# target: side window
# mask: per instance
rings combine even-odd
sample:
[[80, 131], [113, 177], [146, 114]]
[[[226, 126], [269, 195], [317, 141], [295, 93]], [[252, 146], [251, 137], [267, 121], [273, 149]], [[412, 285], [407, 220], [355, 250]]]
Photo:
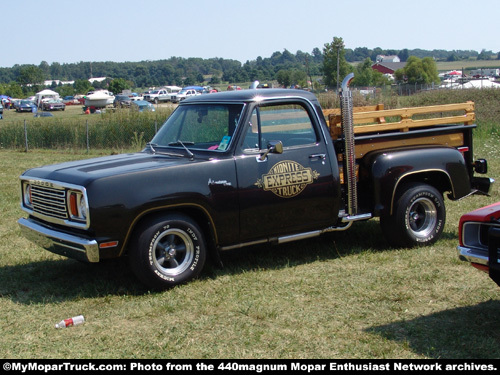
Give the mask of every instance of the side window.
[[316, 143], [317, 139], [315, 131], [307, 110], [301, 104], [288, 104], [276, 106], [261, 106], [254, 109], [247, 131], [243, 146], [246, 149], [262, 149], [266, 148], [269, 141], [281, 141], [284, 147], [289, 147], [306, 145]]

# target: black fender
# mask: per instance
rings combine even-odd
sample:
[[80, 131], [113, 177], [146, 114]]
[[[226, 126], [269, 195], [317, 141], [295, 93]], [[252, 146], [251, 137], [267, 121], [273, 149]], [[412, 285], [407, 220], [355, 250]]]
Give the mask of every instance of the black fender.
[[368, 172], [373, 198], [373, 211], [375, 216], [388, 215], [392, 214], [393, 205], [397, 189], [407, 182], [423, 182], [433, 186], [442, 193], [449, 191], [449, 198], [454, 200], [462, 198], [471, 192], [471, 186], [467, 167], [463, 156], [457, 149], [449, 147], [427, 145], [423, 146], [381, 150], [371, 152], [364, 157], [361, 164]]

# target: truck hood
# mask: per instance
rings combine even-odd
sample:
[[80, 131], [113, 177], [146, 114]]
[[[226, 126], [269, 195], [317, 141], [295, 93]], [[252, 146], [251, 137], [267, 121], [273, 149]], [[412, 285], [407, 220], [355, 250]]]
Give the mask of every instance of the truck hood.
[[87, 186], [94, 180], [131, 173], [185, 165], [205, 161], [204, 159], [192, 160], [190, 158], [140, 152], [140, 153], [123, 154], [68, 162], [34, 168], [24, 172], [22, 176], [30, 178], [36, 178], [64, 182], [82, 186]]

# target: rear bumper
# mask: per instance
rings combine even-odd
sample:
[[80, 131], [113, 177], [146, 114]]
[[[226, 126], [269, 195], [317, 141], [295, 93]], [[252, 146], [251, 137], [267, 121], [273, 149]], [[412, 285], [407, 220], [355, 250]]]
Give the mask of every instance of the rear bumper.
[[474, 192], [474, 193], [485, 194], [483, 195], [488, 195], [491, 187], [495, 182], [495, 180], [491, 178], [483, 177], [473, 177], [471, 181], [471, 186]]
[[53, 253], [83, 261], [92, 263], [99, 262], [99, 249], [97, 241], [77, 236], [64, 233], [51, 229], [39, 224], [31, 219], [22, 218], [17, 221], [20, 226], [22, 234], [28, 239], [43, 248]]

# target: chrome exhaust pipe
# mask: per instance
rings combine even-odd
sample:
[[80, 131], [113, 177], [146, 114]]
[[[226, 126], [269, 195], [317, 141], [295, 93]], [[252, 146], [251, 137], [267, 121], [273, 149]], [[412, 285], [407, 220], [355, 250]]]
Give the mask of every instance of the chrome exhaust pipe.
[[343, 131], [345, 145], [344, 150], [344, 169], [344, 181], [346, 181], [347, 191], [347, 212], [349, 216], [356, 216], [358, 211], [357, 201], [356, 174], [356, 161], [353, 122], [353, 104], [352, 93], [349, 88], [349, 84], [355, 76], [351, 73], [345, 77], [342, 83], [340, 95], [340, 100], [342, 120], [342, 133]]

